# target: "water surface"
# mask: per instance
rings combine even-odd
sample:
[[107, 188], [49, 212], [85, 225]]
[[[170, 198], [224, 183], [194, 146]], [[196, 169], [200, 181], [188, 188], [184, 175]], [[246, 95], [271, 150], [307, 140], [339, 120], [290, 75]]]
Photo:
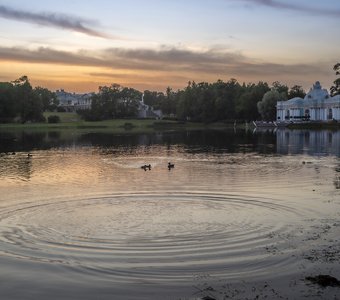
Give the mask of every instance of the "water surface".
[[[307, 296], [312, 299], [328, 299], [337, 294], [333, 288], [320, 289], [304, 280], [306, 276], [325, 274], [340, 277], [339, 258], [340, 209], [340, 132], [324, 131], [225, 131], [164, 132], [148, 134], [125, 134], [61, 132], [0, 132], [0, 298], [9, 299], [198, 299], [208, 296], [217, 299], [255, 297], [298, 299]], [[144, 171], [140, 166], [151, 163], [151, 170]], [[167, 165], [170, 160], [176, 167], [168, 171]]]

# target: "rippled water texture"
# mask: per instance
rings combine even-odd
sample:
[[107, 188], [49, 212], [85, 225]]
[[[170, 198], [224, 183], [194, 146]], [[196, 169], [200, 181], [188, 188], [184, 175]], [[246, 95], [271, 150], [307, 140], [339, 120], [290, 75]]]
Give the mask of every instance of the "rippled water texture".
[[[46, 134], [38, 137], [32, 133], [34, 144], [27, 143], [27, 136], [2, 133], [2, 150], [0, 160], [0, 299], [201, 299], [208, 296], [217, 299], [256, 297], [274, 299], [285, 297], [296, 300], [307, 296], [312, 299], [329, 299], [337, 294], [336, 288], [321, 289], [305, 281], [305, 277], [323, 273], [340, 277], [339, 259], [340, 255], [340, 162], [337, 148], [339, 142], [337, 133], [324, 132], [324, 144], [314, 144], [313, 134], [319, 137], [321, 133], [284, 131], [259, 133], [225, 133], [221, 132], [169, 133], [138, 135], [85, 134], [81, 135]], [[143, 164], [151, 164], [151, 170], [140, 169]], [[169, 170], [167, 165], [170, 161], [176, 165]]]

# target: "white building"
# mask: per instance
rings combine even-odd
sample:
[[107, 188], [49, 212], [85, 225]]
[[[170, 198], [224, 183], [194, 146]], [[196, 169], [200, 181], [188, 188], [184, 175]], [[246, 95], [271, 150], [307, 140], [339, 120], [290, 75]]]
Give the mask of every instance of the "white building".
[[90, 109], [91, 107], [91, 97], [92, 97], [94, 93], [79, 94], [66, 92], [62, 89], [56, 91], [57, 98], [59, 101], [59, 107], [63, 108], [67, 111], [75, 111], [85, 109]]
[[[73, 112], [79, 110], [87, 109], [91, 109], [92, 97], [95, 93], [78, 94], [66, 92], [62, 89], [56, 91], [57, 98], [59, 101], [59, 107], [63, 108], [69, 112]], [[144, 94], [141, 100], [138, 100], [138, 118], [151, 118], [162, 119], [163, 115], [161, 110], [154, 110], [153, 107], [149, 106], [144, 103]], [[119, 99], [118, 102], [123, 102], [128, 101], [125, 99]]]
[[142, 98], [139, 102], [138, 109], [138, 118], [151, 118], [162, 119], [163, 117], [162, 111], [160, 110], [154, 110], [153, 107], [150, 106], [145, 104], [144, 101], [144, 95], [143, 93]]
[[331, 121], [333, 120], [340, 121], [340, 95], [335, 96], [331, 97], [326, 89], [322, 89], [319, 81], [317, 81], [303, 99], [298, 97], [291, 99], [287, 101], [277, 101], [277, 122], [286, 121], [308, 120], [313, 121]]

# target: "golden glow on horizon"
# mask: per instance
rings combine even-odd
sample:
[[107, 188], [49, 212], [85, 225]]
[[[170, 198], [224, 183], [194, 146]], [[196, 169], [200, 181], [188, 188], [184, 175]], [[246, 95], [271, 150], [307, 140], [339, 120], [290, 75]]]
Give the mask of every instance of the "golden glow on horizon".
[[185, 86], [190, 79], [190, 74], [187, 74], [188, 80], [184, 77], [179, 77], [165, 72], [125, 70], [117, 70], [113, 71], [109, 68], [80, 66], [70, 66], [50, 64], [40, 64], [16, 62], [7, 62], [1, 61], [0, 66], [2, 71], [0, 81], [12, 81], [24, 75], [27, 75], [32, 85], [45, 87], [51, 90], [63, 89], [74, 92], [94, 92], [98, 91], [99, 86], [109, 85], [116, 83], [123, 86], [136, 88], [142, 91], [146, 89], [164, 91], [168, 85], [174, 88], [181, 88]]
[[[333, 74], [331, 69], [326, 72], [317, 74], [317, 76], [311, 72], [302, 78], [300, 73], [294, 74], [294, 70], [289, 72], [283, 69], [284, 73], [278, 78], [271, 69], [263, 69], [263, 74], [257, 75], [258, 67], [262, 64], [259, 61], [255, 63], [255, 69], [252, 74], [250, 63], [248, 70], [240, 70], [239, 74], [229, 74], [227, 69], [224, 74], [202, 72], [188, 71], [182, 71], [178, 73], [172, 70], [151, 70], [113, 69], [108, 67], [94, 66], [76, 66], [56, 64], [32, 63], [28, 63], [8, 61], [0, 61], [0, 81], [12, 81], [24, 75], [27, 75], [32, 85], [45, 87], [53, 91], [60, 89], [64, 89], [71, 92], [77, 92], [82, 93], [98, 91], [99, 86], [108, 86], [114, 83], [119, 84], [123, 86], [135, 88], [141, 91], [150, 90], [165, 91], [168, 86], [175, 90], [184, 88], [189, 81], [204, 82], [214, 82], [219, 79], [226, 81], [232, 78], [236, 79], [241, 83], [257, 82], [261, 80], [270, 83], [278, 80], [289, 86], [300, 84], [307, 90], [315, 80], [320, 80], [325, 88], [329, 88], [333, 80]], [[259, 80], [254, 80], [255, 76]]]

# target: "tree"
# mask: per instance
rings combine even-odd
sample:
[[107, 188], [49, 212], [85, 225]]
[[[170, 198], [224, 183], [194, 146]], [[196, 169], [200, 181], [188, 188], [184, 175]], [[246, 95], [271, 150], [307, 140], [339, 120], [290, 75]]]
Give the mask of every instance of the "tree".
[[293, 88], [292, 86], [288, 92], [288, 99], [291, 99], [297, 97], [303, 98], [307, 95], [306, 94], [302, 87], [298, 85], [294, 85]]
[[197, 101], [198, 97], [198, 88], [197, 84], [193, 81], [194, 82], [188, 82], [188, 84], [186, 88], [181, 92], [179, 94], [177, 105], [176, 109], [178, 118], [184, 120], [196, 120], [199, 112], [198, 111], [198, 105]]
[[159, 93], [155, 91], [153, 91], [145, 90], [143, 94], [144, 103], [147, 105], [152, 106], [155, 108], [159, 108], [160, 107], [159, 96], [158, 98]]
[[38, 122], [45, 121], [45, 119], [43, 116], [43, 105], [41, 99], [35, 94], [27, 76], [23, 76], [15, 80], [11, 83], [14, 85], [14, 96], [17, 108], [17, 111], [21, 122], [24, 123], [28, 121], [34, 122]]
[[[340, 95], [340, 77], [333, 82], [335, 84], [330, 88], [331, 96]], [[336, 75], [340, 75], [340, 63], [338, 63], [334, 65], [333, 69], [336, 73]]]
[[55, 93], [53, 92], [52, 92], [46, 88], [39, 87], [35, 87], [34, 89], [34, 93], [35, 93], [42, 103], [43, 107], [43, 111], [52, 111], [56, 109], [59, 103], [59, 102]]
[[236, 79], [232, 78], [226, 82], [219, 80], [215, 83], [211, 84], [214, 91], [215, 103], [216, 119], [221, 120], [233, 120], [235, 117], [237, 99], [238, 99], [241, 93], [241, 86]]
[[0, 83], [0, 123], [4, 123], [11, 122], [16, 117], [17, 111], [16, 105], [14, 99], [14, 89], [12, 84], [7, 82], [2, 82], [4, 83]]
[[176, 108], [178, 96], [178, 93], [174, 92], [171, 87], [167, 87], [165, 94], [161, 93], [158, 96], [160, 100], [160, 105], [159, 107], [165, 115], [176, 114]]
[[118, 101], [117, 109], [116, 113], [117, 117], [124, 117], [122, 118], [136, 116], [138, 113], [138, 103], [139, 101], [142, 97], [142, 93], [132, 88], [123, 88], [120, 90], [119, 97], [120, 101]]
[[130, 88], [124, 88], [117, 84], [113, 84], [110, 86], [103, 86], [99, 87], [99, 93], [92, 96], [91, 110], [81, 111], [79, 112], [85, 120], [93, 121], [110, 119], [117, 118], [133, 117], [137, 116], [138, 108], [138, 103], [142, 96], [142, 93], [134, 89]]
[[280, 93], [275, 89], [273, 89], [265, 93], [261, 101], [257, 103], [259, 113], [260, 113], [263, 119], [264, 120], [268, 121], [272, 121], [276, 119], [276, 107], [277, 101], [281, 101], [285, 100], [284, 95], [285, 94]]
[[275, 81], [274, 83], [273, 81], [273, 85], [272, 83], [274, 89], [277, 90], [281, 95], [282, 93], [287, 100], [288, 94], [288, 90], [289, 90], [288, 86], [277, 81]]
[[261, 82], [261, 81], [256, 84], [249, 84], [242, 87], [243, 91], [237, 100], [236, 110], [238, 119], [249, 120], [256, 120], [259, 116], [259, 112], [257, 107], [257, 103], [263, 98], [264, 94], [270, 90], [269, 85], [265, 82]]
[[50, 115], [47, 119], [49, 124], [50, 123], [60, 123], [60, 121], [61, 121], [59, 116], [57, 115]]

